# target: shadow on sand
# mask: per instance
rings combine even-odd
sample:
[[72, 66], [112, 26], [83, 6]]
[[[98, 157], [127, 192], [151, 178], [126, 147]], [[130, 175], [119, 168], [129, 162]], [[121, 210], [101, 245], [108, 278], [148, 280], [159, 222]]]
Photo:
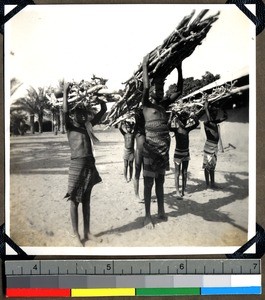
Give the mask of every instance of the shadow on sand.
[[[205, 203], [199, 203], [184, 196], [182, 200], [177, 200], [173, 193], [165, 194], [164, 199], [165, 203], [169, 205], [169, 207], [172, 211], [167, 214], [169, 218], [176, 218], [184, 215], [191, 214], [201, 217], [206, 221], [228, 223], [246, 233], [247, 229], [235, 223], [235, 220], [228, 216], [230, 214], [219, 211], [220, 208], [236, 201], [245, 199], [248, 195], [248, 173], [244, 172], [238, 173], [233, 172], [225, 175], [226, 184], [224, 188], [229, 191], [229, 195], [221, 198], [211, 198]], [[144, 217], [137, 217], [134, 221], [122, 226], [114, 228], [101, 232], [96, 235], [98, 237], [109, 234], [117, 234], [131, 231], [143, 228]], [[194, 180], [197, 184], [189, 189], [189, 193], [207, 191], [204, 187], [204, 181], [198, 180]], [[159, 222], [158, 218], [154, 218], [155, 223]], [[240, 179], [240, 177], [244, 177], [247, 179]]]
[[[207, 199], [209, 200], [205, 203], [199, 203], [184, 196], [183, 199], [177, 200], [173, 193], [167, 194], [164, 199], [165, 203], [167, 203], [172, 210], [167, 216], [176, 218], [183, 215], [190, 214], [201, 217], [206, 221], [219, 222], [223, 222], [228, 223], [241, 230], [247, 233], [247, 229], [235, 223], [235, 220], [229, 217], [229, 214], [219, 211], [220, 208], [236, 201], [245, 199], [248, 195], [248, 173], [244, 172], [231, 172], [224, 175], [226, 183], [223, 186], [219, 185], [223, 191], [229, 192], [228, 196]], [[206, 194], [208, 190], [205, 189], [205, 182], [201, 180], [192, 180], [197, 184], [189, 186], [189, 194], [191, 194], [204, 191]], [[195, 194], [193, 198], [197, 196]], [[246, 179], [241, 179], [243, 177]]]

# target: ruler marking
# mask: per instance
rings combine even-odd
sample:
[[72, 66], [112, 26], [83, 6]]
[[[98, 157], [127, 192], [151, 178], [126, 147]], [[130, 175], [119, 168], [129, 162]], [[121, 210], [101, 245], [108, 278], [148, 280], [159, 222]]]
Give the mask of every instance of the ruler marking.
[[[168, 274], [174, 274], [174, 269], [176, 266], [176, 274], [194, 274], [199, 275], [202, 271], [206, 274], [220, 274], [219, 263], [221, 263], [222, 274], [257, 274], [260, 270], [260, 261], [253, 267], [246, 261], [246, 267], [243, 260], [239, 265], [237, 261], [231, 260], [229, 262], [220, 260], [216, 270], [214, 266], [215, 263], [211, 262], [208, 267], [208, 261], [205, 260], [202, 270], [201, 265], [192, 260], [188, 261], [186, 259], [186, 273], [181, 264], [181, 269], [172, 262], [169, 260], [165, 270], [165, 265], [159, 264], [156, 262], [148, 261], [149, 274], [157, 274], [161, 275]], [[29, 274], [30, 276], [41, 275], [55, 275], [56, 273], [55, 268], [57, 268], [58, 275], [72, 274], [72, 267], [68, 270], [68, 264], [63, 261], [58, 261], [57, 264], [53, 265], [47, 261], [49, 266], [44, 265], [44, 269], [42, 269], [42, 261], [36, 261], [36, 266], [39, 265], [39, 271], [32, 268], [32, 261], [22, 263], [18, 261], [17, 264], [9, 264], [9, 274], [6, 274], [7, 277], [16, 275], [20, 276], [19, 269], [22, 275], [26, 275]], [[143, 270], [136, 261], [132, 261], [129, 268], [128, 264], [123, 265], [122, 260], [119, 268], [120, 268], [122, 275], [128, 275], [131, 269], [131, 275], [136, 274], [141, 275], [148, 274], [145, 267]], [[78, 262], [75, 262], [75, 267], [76, 275], [80, 274], [80, 271], [82, 269], [82, 274], [93, 274], [93, 272], [89, 272], [88, 268], [82, 268], [79, 271], [79, 266]], [[96, 262], [90, 262], [94, 268], [94, 274], [109, 274], [106, 269], [97, 269]], [[116, 274], [114, 272], [115, 262], [112, 260], [113, 272], [110, 273]], [[52, 265], [52, 270], [48, 267]]]

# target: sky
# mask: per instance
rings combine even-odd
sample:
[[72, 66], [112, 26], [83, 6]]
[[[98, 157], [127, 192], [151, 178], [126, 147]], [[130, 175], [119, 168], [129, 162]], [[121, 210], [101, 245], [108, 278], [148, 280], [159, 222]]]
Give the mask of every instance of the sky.
[[[5, 26], [5, 80], [15, 77], [24, 83], [24, 87], [30, 85], [37, 87], [56, 85], [60, 79], [71, 80], [89, 80], [93, 74], [108, 79], [107, 86], [116, 90], [125, 88], [123, 83], [130, 78], [141, 62], [144, 56], [164, 41], [184, 17], [188, 15], [195, 9], [197, 15], [203, 8], [209, 8], [208, 16], [220, 11], [219, 19], [215, 22], [207, 36], [190, 57], [184, 60], [182, 67], [184, 78], [190, 77], [199, 78], [207, 71], [217, 74], [233, 76], [240, 69], [255, 65], [255, 26], [235, 5], [219, 5], [143, 4], [116, 4], [112, 5], [100, 4], [90, 5], [39, 5], [27, 6], [9, 21]], [[177, 75], [173, 72], [166, 81], [166, 86], [177, 82]], [[23, 93], [22, 87], [19, 93]], [[20, 96], [18, 91], [16, 97]]]

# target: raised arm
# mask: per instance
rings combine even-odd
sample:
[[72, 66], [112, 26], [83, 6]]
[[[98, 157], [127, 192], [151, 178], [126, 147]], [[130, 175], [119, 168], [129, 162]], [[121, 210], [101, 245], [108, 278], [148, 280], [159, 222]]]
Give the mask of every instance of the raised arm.
[[175, 68], [177, 68], [178, 74], [177, 90], [176, 92], [171, 94], [168, 100], [169, 100], [170, 103], [172, 103], [182, 94], [183, 90], [183, 76], [182, 69], [182, 65], [181, 63]]
[[208, 97], [206, 94], [204, 106], [206, 115], [207, 117], [207, 121], [210, 121], [208, 122], [212, 121], [209, 111], [209, 106]]
[[148, 74], [148, 68], [149, 54], [143, 58], [142, 69], [143, 67], [143, 95], [142, 102], [143, 106], [148, 106], [149, 104], [149, 92], [150, 86]]
[[190, 131], [196, 128], [199, 124], [199, 120], [195, 113], [194, 112], [191, 116], [192, 121], [193, 119], [193, 124], [189, 126], [189, 131]]
[[107, 110], [107, 106], [105, 102], [103, 101], [101, 101], [100, 104], [101, 107], [99, 112], [96, 114], [91, 122], [92, 126], [94, 126], [99, 123], [103, 116]]
[[126, 133], [123, 128], [123, 124], [124, 125], [122, 121], [119, 125], [119, 129], [122, 135], [125, 135]]
[[177, 129], [178, 125], [178, 124], [180, 121], [178, 117], [178, 114], [176, 113], [171, 112], [168, 123], [169, 130], [171, 131], [175, 131]]
[[63, 98], [63, 111], [65, 114], [69, 112], [68, 98], [69, 88], [70, 84], [67, 82], [64, 83]]

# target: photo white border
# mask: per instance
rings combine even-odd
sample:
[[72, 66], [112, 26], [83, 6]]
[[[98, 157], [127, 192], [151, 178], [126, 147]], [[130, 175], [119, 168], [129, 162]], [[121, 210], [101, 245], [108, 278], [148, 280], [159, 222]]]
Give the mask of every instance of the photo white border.
[[[239, 245], [234, 247], [223, 247], [219, 246], [213, 247], [93, 247], [89, 248], [77, 247], [21, 247], [28, 255], [65, 255], [74, 256], [78, 255], [91, 256], [126, 256], [175, 255], [196, 255], [219, 254], [229, 254], [234, 252], [243, 245]], [[249, 203], [248, 214], [248, 241], [256, 234], [256, 64], [256, 47], [253, 45], [251, 59], [253, 63], [249, 66], [250, 92], [249, 97], [251, 105], [249, 105], [249, 195], [248, 199]], [[10, 235], [10, 145], [10, 130], [9, 105], [6, 105], [9, 101], [8, 93], [5, 93], [5, 229], [8, 236]], [[175, 5], [189, 7], [189, 5], [191, 10], [196, 9], [214, 8], [215, 10], [222, 9], [229, 9], [227, 4], [162, 4], [165, 5]], [[9, 91], [10, 87], [9, 80], [6, 80], [9, 76], [8, 59], [4, 60], [5, 71], [5, 82], [4, 80], [5, 91]], [[253, 43], [256, 44], [256, 26], [253, 24], [251, 35], [253, 36]], [[18, 254], [6, 244], [6, 254], [11, 255]], [[7, 50], [8, 40], [8, 30], [5, 29], [5, 38], [4, 49]], [[254, 244], [246, 253], [254, 253], [256, 249]], [[245, 5], [254, 13], [256, 5]], [[148, 5], [157, 5], [155, 4], [145, 4]], [[123, 4], [114, 4], [117, 5], [125, 5]]]

